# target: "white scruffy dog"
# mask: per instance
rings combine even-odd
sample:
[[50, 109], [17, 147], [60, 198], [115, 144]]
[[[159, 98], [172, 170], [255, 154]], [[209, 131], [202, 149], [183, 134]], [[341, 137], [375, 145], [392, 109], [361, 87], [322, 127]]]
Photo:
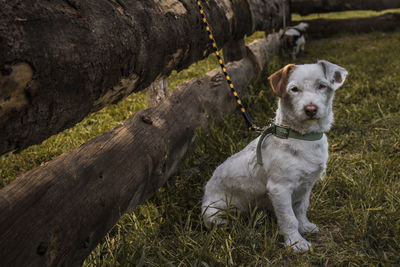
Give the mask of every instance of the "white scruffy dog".
[[[227, 204], [246, 212], [250, 205], [255, 205], [259, 208], [274, 208], [280, 230], [284, 237], [285, 246], [290, 246], [296, 251], [307, 251], [311, 245], [300, 233], [309, 232], [318, 232], [317, 226], [309, 221], [306, 215], [309, 204], [310, 193], [314, 184], [325, 171], [328, 158], [328, 144], [326, 134], [320, 134], [320, 139], [315, 141], [303, 140], [295, 138], [283, 138], [273, 135], [266, 137], [260, 145], [261, 149], [262, 163], [257, 163], [257, 157], [256, 148], [260, 137], [254, 140], [241, 151], [230, 157], [215, 170], [211, 178], [206, 185], [202, 205], [203, 220], [208, 229], [213, 224], [225, 224], [224, 214]], [[279, 97], [278, 108], [276, 112], [275, 125], [284, 126], [301, 135], [305, 135], [312, 133], [323, 133], [329, 130], [333, 121], [332, 104], [335, 90], [342, 86], [348, 73], [343, 67], [321, 60], [314, 64], [296, 65], [290, 64], [273, 74], [269, 78], [272, 89]]]
[[308, 28], [309, 24], [304, 22], [302, 22], [294, 26], [289, 27], [286, 29], [281, 37], [281, 40], [283, 48], [291, 55], [293, 59], [297, 59], [296, 58], [300, 51], [304, 51], [305, 47], [306, 41], [304, 36], [307, 28]]

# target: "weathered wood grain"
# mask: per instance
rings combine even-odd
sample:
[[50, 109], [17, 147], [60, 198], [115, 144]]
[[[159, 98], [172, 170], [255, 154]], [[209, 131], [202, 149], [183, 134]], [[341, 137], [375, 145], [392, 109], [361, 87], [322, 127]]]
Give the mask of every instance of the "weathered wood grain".
[[[95, 0], [57, 0], [53, 1], [17, 0], [0, 0], [0, 154], [41, 142], [50, 136], [72, 126], [90, 113], [96, 111], [109, 104], [117, 102], [134, 92], [145, 89], [159, 77], [168, 76], [172, 70], [183, 70], [191, 64], [206, 57], [211, 51], [207, 34], [202, 23], [196, 1], [192, 0]], [[280, 8], [287, 4], [287, 0], [206, 0], [203, 5], [219, 47], [233, 39], [237, 40], [257, 30], [271, 30], [280, 28], [283, 20]]]
[[148, 88], [148, 92], [147, 96], [148, 100], [148, 106], [150, 107], [154, 107], [156, 106], [168, 96], [168, 78], [166, 77], [162, 77], [152, 83]]
[[223, 55], [225, 63], [239, 60], [247, 56], [246, 48], [244, 39], [239, 39], [241, 40], [233, 40], [225, 44], [225, 45], [222, 50], [223, 50]]

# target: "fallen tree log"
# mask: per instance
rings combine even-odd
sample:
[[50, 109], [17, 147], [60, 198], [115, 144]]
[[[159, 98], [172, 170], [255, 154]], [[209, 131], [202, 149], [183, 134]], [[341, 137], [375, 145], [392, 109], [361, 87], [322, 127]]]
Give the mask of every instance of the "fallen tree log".
[[[0, 0], [0, 154], [16, 149], [21, 149], [33, 144], [39, 143], [50, 136], [72, 126], [90, 113], [96, 111], [109, 104], [117, 102], [132, 93], [146, 88], [154, 81], [161, 77], [167, 77], [172, 70], [181, 70], [193, 63], [206, 57], [212, 50], [195, 0], [144, 0], [138, 1], [116, 0], [90, 0], [36, 1]], [[206, 0], [204, 4], [204, 8], [215, 35], [219, 48], [232, 39], [240, 39], [246, 34], [250, 34], [257, 30], [268, 31], [281, 28], [284, 15], [289, 17], [289, 12], [282, 13], [282, 7], [288, 5], [288, 0]]]
[[391, 31], [400, 30], [400, 14], [396, 13], [388, 13], [383, 15], [374, 17], [365, 18], [343, 19], [321, 19], [309, 20], [306, 22], [310, 25], [307, 31], [307, 36], [313, 38], [329, 37], [341, 33], [366, 33], [374, 31]]
[[[77, 149], [66, 153], [47, 163], [18, 177], [15, 181], [0, 191], [0, 266], [76, 266], [81, 264], [90, 252], [117, 221], [122, 214], [135, 208], [138, 204], [156, 191], [173, 173], [194, 139], [196, 129], [206, 126], [210, 119], [217, 119], [234, 111], [236, 104], [220, 70], [213, 70], [204, 77], [194, 79], [179, 86], [170, 96], [157, 106], [137, 113], [121, 125], [86, 143]], [[272, 56], [278, 53], [280, 46], [279, 34], [272, 34], [266, 39], [256, 41], [249, 45], [246, 53], [251, 56], [228, 64], [227, 68], [238, 91], [242, 93], [248, 82], [259, 74], [262, 68]]]
[[291, 0], [291, 13], [298, 13], [301, 15], [305, 15], [313, 13], [323, 13], [340, 11], [355, 10], [374, 10], [378, 11], [388, 9], [400, 8], [400, 1], [396, 0], [327, 0]]

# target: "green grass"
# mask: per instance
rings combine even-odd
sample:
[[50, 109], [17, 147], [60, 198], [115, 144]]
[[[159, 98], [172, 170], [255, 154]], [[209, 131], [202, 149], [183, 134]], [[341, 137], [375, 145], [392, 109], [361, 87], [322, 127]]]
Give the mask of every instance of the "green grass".
[[386, 10], [379, 11], [367, 10], [356, 10], [339, 12], [323, 13], [317, 14], [313, 14], [302, 16], [298, 14], [292, 14], [292, 20], [296, 21], [300, 21], [323, 18], [324, 19], [341, 19], [358, 18], [362, 18], [382, 15], [388, 13], [399, 13], [400, 9], [388, 9]]
[[[223, 123], [211, 124], [211, 129], [199, 131], [197, 148], [180, 168], [177, 174], [149, 200], [132, 213], [124, 215], [121, 220], [95, 249], [85, 262], [84, 266], [125, 266], [129, 265], [146, 266], [284, 266], [343, 265], [349, 266], [397, 265], [400, 261], [400, 78], [400, 33], [374, 33], [365, 35], [347, 35], [308, 43], [306, 54], [302, 55], [295, 63], [314, 62], [318, 59], [325, 59], [344, 66], [350, 73], [344, 86], [337, 92], [334, 106], [336, 123], [329, 133], [330, 155], [327, 172], [323, 180], [318, 182], [312, 193], [309, 216], [320, 228], [320, 233], [305, 235], [315, 245], [310, 253], [296, 254], [284, 249], [274, 216], [255, 210], [248, 214], [231, 214], [232, 225], [230, 229], [215, 227], [208, 232], [201, 223], [200, 208], [204, 185], [217, 165], [230, 155], [240, 150], [255, 136], [245, 130], [244, 123], [239, 112], [227, 118]], [[261, 123], [274, 115], [276, 100], [266, 82], [266, 76], [290, 61], [278, 57], [268, 65], [262, 79], [249, 87], [250, 94], [244, 99], [255, 120]]]
[[[248, 214], [231, 214], [232, 228], [215, 227], [208, 232], [201, 223], [200, 208], [204, 185], [216, 167], [229, 156], [243, 148], [255, 135], [246, 131], [240, 112], [235, 113], [219, 124], [211, 123], [210, 128], [198, 131], [197, 146], [193, 153], [182, 163], [176, 175], [150, 199], [122, 218], [85, 261], [84, 266], [280, 266], [347, 265], [356, 266], [375, 265], [396, 266], [400, 261], [400, 51], [400, 33], [373, 33], [360, 35], [346, 35], [307, 43], [306, 51], [295, 63], [314, 62], [318, 59], [325, 59], [345, 67], [350, 73], [344, 86], [337, 92], [334, 104], [335, 122], [333, 129], [328, 133], [330, 145], [330, 156], [327, 172], [323, 180], [318, 182], [312, 193], [309, 218], [320, 227], [320, 233], [305, 235], [314, 245], [311, 253], [295, 254], [284, 249], [273, 215], [254, 210]], [[76, 126], [50, 138], [41, 144], [27, 149], [18, 154], [9, 153], [0, 157], [0, 187], [10, 183], [18, 175], [78, 146], [97, 135], [117, 125], [139, 110], [146, 108], [146, 93], [139, 93], [131, 96], [117, 105], [113, 105], [89, 116]], [[284, 58], [275, 58], [266, 68], [260, 80], [249, 86], [249, 94], [243, 99], [254, 120], [260, 125], [274, 115], [276, 99], [266, 81], [267, 75], [290, 62]], [[214, 56], [195, 64], [188, 69], [179, 73], [174, 73], [169, 77], [170, 89], [183, 81], [198, 76], [217, 66]]]

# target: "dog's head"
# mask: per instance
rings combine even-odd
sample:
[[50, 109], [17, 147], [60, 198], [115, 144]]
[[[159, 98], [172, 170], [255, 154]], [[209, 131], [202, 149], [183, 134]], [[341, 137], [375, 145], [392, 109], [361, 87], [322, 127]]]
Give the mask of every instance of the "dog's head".
[[344, 68], [324, 60], [321, 60], [314, 64], [297, 65], [289, 64], [269, 77], [270, 83], [273, 90], [280, 98], [277, 114], [277, 123], [281, 123], [293, 128], [303, 133], [310, 132], [328, 131], [333, 121], [332, 104], [334, 91], [342, 86], [348, 73]]

